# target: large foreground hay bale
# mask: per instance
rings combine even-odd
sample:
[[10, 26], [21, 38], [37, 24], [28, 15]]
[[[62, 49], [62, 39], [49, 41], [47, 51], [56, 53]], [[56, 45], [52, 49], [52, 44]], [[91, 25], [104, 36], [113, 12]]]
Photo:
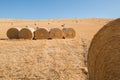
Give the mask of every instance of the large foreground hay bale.
[[94, 37], [92, 41], [91, 45], [88, 52], [88, 66], [89, 76], [90, 80], [120, 80], [120, 18], [110, 22], [103, 27]]
[[72, 28], [64, 28], [62, 29], [63, 33], [63, 37], [66, 38], [74, 38], [76, 35], [76, 33], [74, 29]]
[[34, 35], [34, 39], [48, 39], [49, 35], [49, 31], [45, 28], [38, 28], [34, 33], [35, 37]]
[[32, 28], [28, 27], [24, 28], [22, 28], [19, 33], [19, 38], [22, 39], [33, 39], [34, 35], [34, 31], [36, 31]]
[[18, 33], [19, 35], [20, 28], [19, 28], [15, 27], [17, 28], [12, 28], [8, 29], [7, 33], [7, 37], [10, 39], [18, 39], [19, 38]]
[[63, 37], [63, 33], [61, 29], [57, 28], [52, 28], [49, 32], [49, 38], [54, 39], [62, 39]]

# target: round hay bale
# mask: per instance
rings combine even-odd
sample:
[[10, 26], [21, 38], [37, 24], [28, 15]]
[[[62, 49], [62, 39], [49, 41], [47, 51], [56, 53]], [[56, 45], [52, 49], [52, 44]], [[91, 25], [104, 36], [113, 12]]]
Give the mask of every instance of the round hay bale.
[[88, 80], [120, 80], [120, 18], [110, 22], [103, 27], [94, 37], [90, 46], [88, 53], [88, 65], [89, 77], [90, 79]]
[[63, 38], [74, 38], [76, 35], [76, 33], [74, 29], [72, 28], [64, 28], [62, 29], [63, 33]]
[[61, 29], [57, 28], [52, 28], [51, 30], [50, 28], [49, 34], [49, 38], [54, 39], [62, 39], [63, 37], [63, 33]]
[[10, 39], [18, 39], [19, 38], [18, 33], [19, 35], [20, 28], [11, 28], [7, 30], [7, 37]]
[[34, 33], [34, 39], [48, 39], [49, 35], [49, 31], [45, 28], [38, 28]]
[[24, 28], [22, 28], [19, 33], [19, 38], [22, 39], [33, 39], [34, 35], [34, 31], [36, 31], [32, 28], [28, 27]]

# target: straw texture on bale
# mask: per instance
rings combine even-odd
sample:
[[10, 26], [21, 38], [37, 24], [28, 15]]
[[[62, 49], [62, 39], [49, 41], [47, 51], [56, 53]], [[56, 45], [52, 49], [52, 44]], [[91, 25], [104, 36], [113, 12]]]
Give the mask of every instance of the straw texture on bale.
[[64, 28], [62, 29], [63, 33], [63, 38], [74, 38], [76, 35], [76, 33], [74, 29], [72, 28]]
[[18, 39], [19, 38], [18, 33], [19, 35], [20, 28], [12, 28], [8, 29], [7, 33], [7, 37], [10, 39]]
[[28, 27], [26, 28], [22, 28], [19, 33], [19, 38], [22, 39], [33, 39], [34, 35], [34, 31], [36, 31], [32, 28]]
[[120, 80], [120, 18], [115, 20], [114, 20], [105, 25], [94, 37], [90, 46], [88, 53], [88, 65], [89, 77], [90, 79], [88, 80]]
[[52, 28], [49, 32], [49, 38], [54, 39], [62, 39], [63, 37], [63, 33], [61, 29], [57, 28]]
[[49, 31], [45, 28], [38, 28], [34, 33], [34, 39], [48, 39], [49, 35]]

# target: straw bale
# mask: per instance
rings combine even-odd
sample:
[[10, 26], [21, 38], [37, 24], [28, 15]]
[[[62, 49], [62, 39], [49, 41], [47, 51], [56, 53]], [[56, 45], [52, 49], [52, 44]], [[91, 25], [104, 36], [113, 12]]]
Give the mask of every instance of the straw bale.
[[62, 39], [63, 37], [63, 33], [61, 29], [57, 28], [52, 28], [51, 30], [50, 28], [49, 34], [49, 38], [54, 39]]
[[74, 29], [72, 28], [64, 28], [62, 29], [63, 33], [63, 38], [74, 38], [76, 35], [76, 33]]
[[35, 37], [34, 35], [34, 39], [48, 39], [49, 35], [49, 33], [48, 29], [47, 29], [43, 27], [44, 28], [40, 28], [36, 29], [36, 31], [34, 33]]
[[32, 28], [28, 27], [24, 28], [22, 28], [19, 33], [19, 38], [22, 39], [33, 39], [34, 35], [34, 31], [36, 31]]
[[94, 37], [90, 46], [88, 53], [88, 65], [89, 77], [90, 79], [88, 80], [120, 80], [120, 18], [118, 19], [111, 21], [104, 26], [103, 27]]
[[20, 28], [16, 27], [15, 28], [11, 28], [7, 30], [7, 37], [10, 39], [18, 39], [19, 38], [18, 33], [19, 35]]

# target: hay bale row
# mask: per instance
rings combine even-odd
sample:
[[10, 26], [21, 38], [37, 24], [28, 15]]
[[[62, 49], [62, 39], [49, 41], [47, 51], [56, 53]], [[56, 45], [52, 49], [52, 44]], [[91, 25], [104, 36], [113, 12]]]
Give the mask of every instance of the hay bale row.
[[88, 68], [89, 76], [89, 80], [120, 80], [120, 18], [110, 22], [103, 27], [94, 37], [90, 46], [88, 53]]
[[63, 28], [62, 30], [58, 28], [52, 28], [49, 30], [43, 27], [41, 28], [42, 27], [37, 27], [36, 30], [32, 28], [28, 27], [20, 29], [18, 28], [11, 28], [7, 31], [7, 35], [9, 39], [36, 39], [34, 40], [39, 39], [55, 39], [70, 38], [74, 38], [76, 34], [74, 29], [70, 28]]
[[63, 28], [62, 30], [58, 28], [52, 28], [49, 32], [49, 38], [58, 39], [60, 39], [65, 38], [63, 39], [67, 38], [71, 39], [69, 38], [75, 38], [76, 34], [75, 30], [72, 28]]
[[8, 29], [7, 33], [7, 37], [10, 39], [33, 39], [34, 35], [34, 29], [29, 27], [23, 28], [22, 29], [20, 28], [14, 27], [16, 28], [12, 28]]

